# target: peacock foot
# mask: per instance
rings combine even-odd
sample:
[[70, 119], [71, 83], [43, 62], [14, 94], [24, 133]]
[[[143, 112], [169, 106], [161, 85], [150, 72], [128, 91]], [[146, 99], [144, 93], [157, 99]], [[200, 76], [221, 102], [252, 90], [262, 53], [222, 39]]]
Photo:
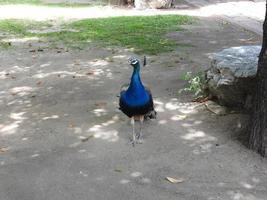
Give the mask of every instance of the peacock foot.
[[137, 139], [136, 143], [139, 144], [143, 144], [144, 142], [145, 141], [141, 138]]
[[129, 144], [130, 143], [134, 148], [137, 143], [137, 141], [135, 140], [130, 140]]
[[137, 136], [137, 141], [135, 141], [139, 144], [142, 144], [144, 142], [141, 131]]

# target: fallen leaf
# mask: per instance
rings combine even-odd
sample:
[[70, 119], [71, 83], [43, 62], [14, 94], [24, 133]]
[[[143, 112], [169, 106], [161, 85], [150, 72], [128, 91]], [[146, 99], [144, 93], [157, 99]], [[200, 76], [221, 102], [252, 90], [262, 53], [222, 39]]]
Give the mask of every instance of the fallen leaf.
[[7, 147], [3, 147], [1, 148], [0, 149], [0, 153], [4, 153], [8, 151], [8, 148]]
[[94, 72], [92, 71], [88, 72], [87, 71], [86, 75], [94, 75]]
[[102, 102], [100, 101], [101, 102], [96, 102], [95, 105], [97, 107], [102, 108], [106, 106], [108, 104], [106, 102]]
[[175, 179], [177, 178], [167, 177], [165, 179], [170, 182], [176, 184], [176, 183], [180, 183], [184, 182], [184, 179], [183, 178]]
[[123, 171], [120, 169], [116, 169], [113, 171], [121, 173]]
[[95, 135], [91, 135], [86, 137], [81, 139], [82, 143], [83, 142], [89, 141], [88, 140], [93, 138], [94, 136]]
[[42, 84], [42, 81], [39, 81], [35, 84], [39, 86]]
[[79, 60], [75, 60], [74, 63], [74, 65], [80, 65], [80, 61]]
[[210, 100], [212, 98], [208, 96], [209, 97], [199, 97], [192, 100], [192, 102], [204, 103], [205, 102]]
[[72, 123], [69, 123], [69, 128], [74, 128], [76, 126]]

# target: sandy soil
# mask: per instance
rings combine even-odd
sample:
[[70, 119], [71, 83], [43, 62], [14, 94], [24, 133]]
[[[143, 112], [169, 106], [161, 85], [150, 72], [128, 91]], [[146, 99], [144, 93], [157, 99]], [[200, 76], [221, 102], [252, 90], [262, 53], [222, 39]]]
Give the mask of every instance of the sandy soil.
[[[267, 161], [243, 146], [239, 139], [246, 124], [242, 123], [243, 115], [237, 113], [220, 116], [215, 115], [206, 110], [203, 105], [190, 102], [191, 95], [178, 95], [178, 91], [185, 86], [185, 82], [180, 78], [182, 74], [188, 71], [196, 72], [207, 68], [209, 64], [208, 53], [213, 53], [227, 47], [249, 44], [260, 44], [260, 37], [239, 27], [224, 22], [217, 18], [201, 18], [193, 25], [185, 26], [185, 31], [170, 33], [166, 36], [174, 39], [178, 42], [191, 44], [193, 47], [178, 47], [175, 51], [154, 56], [148, 56], [148, 66], [142, 69], [142, 77], [146, 85], [150, 87], [154, 95], [158, 119], [146, 122], [144, 131], [145, 143], [133, 148], [129, 143], [131, 129], [127, 119], [117, 108], [118, 100], [117, 95], [121, 85], [128, 82], [132, 70], [126, 59], [134, 54], [125, 48], [105, 48], [92, 46], [80, 51], [45, 48], [46, 44], [30, 41], [13, 42], [15, 49], [0, 52], [1, 59], [0, 68], [0, 148], [0, 192], [1, 200], [50, 200], [124, 199], [217, 200], [265, 200], [267, 195]], [[182, 179], [183, 183], [173, 184], [165, 180], [166, 176]], [[41, 52], [29, 52], [40, 47], [45, 50]]]

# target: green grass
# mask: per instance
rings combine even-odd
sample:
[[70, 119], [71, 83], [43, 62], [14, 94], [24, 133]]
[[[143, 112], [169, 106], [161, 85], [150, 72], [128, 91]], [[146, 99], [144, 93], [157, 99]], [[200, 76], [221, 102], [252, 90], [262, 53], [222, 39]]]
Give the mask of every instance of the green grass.
[[39, 29], [42, 27], [47, 27], [52, 26], [47, 22], [41, 22], [26, 20], [0, 20], [0, 30], [3, 34], [4, 33], [11, 35], [23, 37], [28, 36], [34, 36], [28, 31], [34, 29]]
[[78, 21], [68, 25], [67, 27], [78, 30], [80, 32], [68, 32], [66, 31], [62, 32], [45, 34], [47, 36], [63, 42], [70, 45], [76, 44], [80, 46], [90, 41], [96, 41], [105, 46], [120, 46], [128, 48], [138, 53], [156, 54], [173, 50], [178, 44], [171, 40], [166, 38], [166, 33], [173, 31], [182, 31], [180, 25], [187, 24], [192, 22], [192, 18], [184, 16], [172, 15], [166, 16], [133, 17], [120, 17], [101, 19], [90, 19]]
[[[174, 31], [182, 31], [181, 25], [191, 23], [194, 21], [191, 17], [174, 15], [166, 15], [168, 16], [130, 17], [117, 17], [101, 19], [89, 19], [78, 21], [63, 25], [66, 30], [71, 29], [77, 30], [77, 32], [69, 31], [64, 31], [40, 34], [35, 34], [27, 32], [28, 29], [33, 29], [39, 26], [36, 22], [28, 22], [9, 20], [0, 21], [0, 30], [4, 30], [12, 34], [15, 34], [19, 36], [33, 36], [42, 37], [54, 42], [62, 42], [66, 45], [72, 47], [77, 47], [81, 48], [87, 45], [91, 42], [97, 43], [103, 46], [119, 46], [131, 49], [137, 53], [154, 54], [171, 51], [176, 48], [179, 43], [170, 39], [166, 38], [166, 33]], [[182, 46], [186, 45], [181, 43]]]

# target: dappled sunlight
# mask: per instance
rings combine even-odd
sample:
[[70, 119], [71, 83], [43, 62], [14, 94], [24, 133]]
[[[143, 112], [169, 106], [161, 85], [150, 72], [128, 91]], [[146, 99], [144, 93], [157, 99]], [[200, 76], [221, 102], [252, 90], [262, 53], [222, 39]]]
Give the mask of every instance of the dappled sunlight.
[[206, 135], [205, 133], [201, 131], [197, 131], [193, 129], [190, 129], [192, 130], [188, 130], [191, 132], [181, 137], [182, 138], [186, 140], [194, 140], [199, 138], [203, 138], [207, 136]]
[[[165, 103], [156, 99], [154, 103], [155, 103], [156, 108], [157, 112], [174, 111], [178, 111], [183, 114], [192, 114], [197, 112], [198, 111], [194, 108], [199, 105], [195, 103], [186, 102], [186, 103], [179, 102], [177, 98], [172, 98], [167, 102]], [[186, 116], [184, 115], [177, 115], [176, 117], [179, 118], [182, 116]], [[175, 120], [175, 115], [174, 117], [173, 115], [173, 120]]]
[[104, 131], [98, 130], [100, 131], [95, 131], [94, 136], [96, 139], [100, 139], [107, 140], [111, 142], [115, 142], [118, 141], [119, 137], [118, 136], [118, 131], [114, 130], [108, 131]]
[[95, 114], [95, 116], [99, 117], [107, 115], [107, 110], [99, 108], [100, 109], [95, 109], [92, 111], [91, 112]]
[[231, 200], [265, 200], [261, 198], [257, 198], [254, 194], [249, 194], [246, 192], [244, 192], [237, 190], [236, 191], [232, 190], [233, 191], [228, 191], [227, 193], [230, 199]]
[[138, 171], [133, 171], [135, 172], [131, 172], [130, 171], [129, 176], [130, 177], [122, 179], [118, 182], [123, 185], [131, 183], [136, 182], [143, 184], [150, 184], [152, 182], [150, 178], [146, 177], [142, 172]]
[[104, 121], [104, 122], [100, 124], [94, 125], [87, 130], [88, 133], [93, 134], [94, 138], [99, 139], [107, 140], [107, 141], [111, 142], [115, 142], [119, 140], [118, 131], [114, 129], [113, 131], [112, 129], [114, 128], [110, 128], [109, 126], [114, 124], [119, 121], [119, 119], [118, 115], [114, 115], [110, 120]]
[[179, 121], [183, 120], [187, 118], [187, 115], [175, 115], [170, 118], [170, 119], [174, 121]]
[[208, 17], [223, 14], [232, 17], [241, 15], [246, 16], [260, 20], [263, 20], [265, 7], [264, 2], [254, 2], [248, 1], [240, 2], [236, 2], [232, 1], [234, 2], [219, 3], [203, 6], [199, 9], [190, 10], [186, 9], [185, 10], [179, 9], [163, 10], [165, 11], [152, 9], [148, 10], [140, 10], [132, 9], [132, 10], [106, 6], [92, 7], [69, 8], [65, 7], [49, 7], [45, 6], [23, 5], [0, 5], [0, 19], [26, 19], [42, 21], [54, 19], [61, 19], [65, 20], [74, 19], [99, 18], [107, 17], [126, 16], [142, 16], [161, 15], [178, 14], [196, 16]]
[[26, 112], [20, 112], [18, 113], [11, 113], [9, 117], [9, 118], [14, 121], [12, 122], [8, 122], [10, 121], [6, 122], [8, 123], [0, 124], [0, 133], [2, 136], [15, 134], [17, 131], [21, 123], [23, 123], [24, 120], [28, 119], [28, 118], [24, 116], [22, 116], [26, 114]]
[[44, 120], [54, 119], [58, 119], [60, 117], [57, 115], [53, 115], [45, 117], [41, 118]]
[[131, 176], [134, 177], [138, 177], [142, 176], [142, 173], [140, 172], [135, 172], [131, 173]]
[[85, 77], [85, 75], [84, 74], [80, 74], [76, 72], [62, 71], [53, 71], [55, 72], [44, 73], [40, 73], [33, 75], [33, 78], [40, 79], [55, 75], [61, 75], [59, 76], [63, 78], [69, 76]]
[[29, 66], [23, 66], [13, 65], [15, 66], [10, 66], [6, 69], [9, 69], [7, 70], [0, 71], [0, 79], [16, 79], [16, 74], [18, 73], [22, 73], [27, 72], [32, 68]]
[[19, 87], [15, 87], [9, 90], [9, 92], [13, 95], [17, 95], [21, 97], [24, 96], [31, 94], [34, 90], [35, 92], [35, 88], [34, 88], [27, 86], [23, 86]]
[[126, 179], [122, 179], [121, 181], [120, 179], [120, 184], [127, 184], [131, 182], [130, 180]]
[[102, 67], [100, 66], [106, 66], [110, 63], [108, 61], [104, 60], [96, 60], [88, 62], [89, 64], [90, 65], [94, 67], [100, 67], [98, 66]]

